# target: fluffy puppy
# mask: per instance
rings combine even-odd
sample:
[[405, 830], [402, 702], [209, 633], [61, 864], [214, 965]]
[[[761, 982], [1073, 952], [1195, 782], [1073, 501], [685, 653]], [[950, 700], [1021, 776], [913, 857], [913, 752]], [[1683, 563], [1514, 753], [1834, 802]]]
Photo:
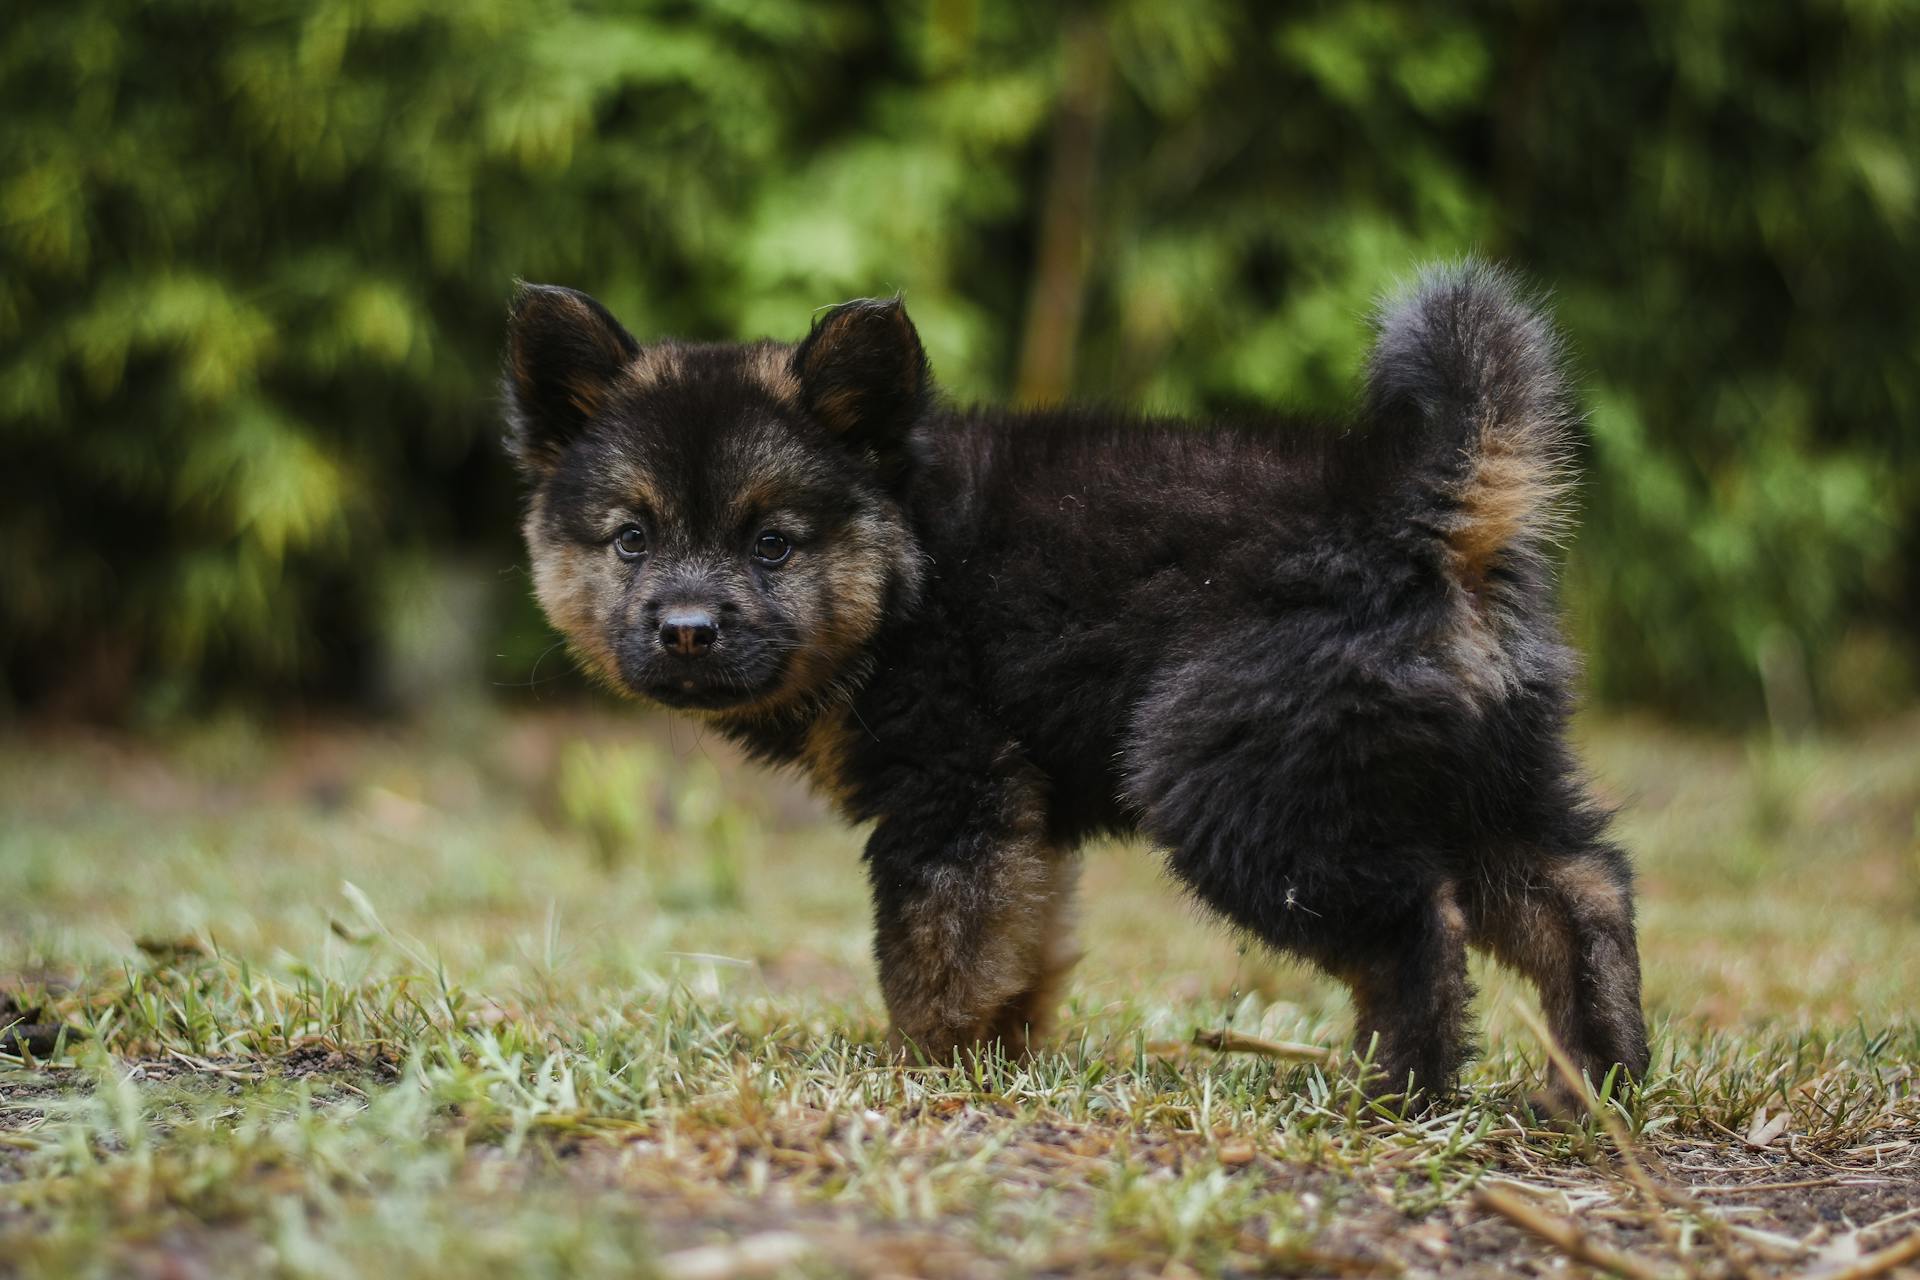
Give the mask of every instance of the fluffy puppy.
[[1570, 397], [1552, 327], [1498, 270], [1474, 263], [1434, 270], [1382, 309], [1361, 405], [1351, 421], [1178, 422], [1093, 409], [953, 409], [939, 401], [915, 330], [899, 300], [849, 302], [824, 314], [798, 345], [639, 343], [586, 294], [528, 285], [513, 302], [504, 382], [511, 450], [531, 488], [524, 525], [539, 600], [584, 667], [621, 693], [700, 716], [766, 762], [800, 767], [850, 820], [874, 824], [866, 848], [881, 986], [897, 1039], [936, 1059], [995, 1038], [1017, 1047], [1043, 1032], [1071, 962], [1074, 850], [1096, 832], [1144, 832], [1191, 894], [1274, 949], [1312, 962], [1349, 986], [1381, 1091], [1448, 1090], [1467, 1052], [1467, 947], [1482, 947], [1536, 983], [1557, 1039], [1591, 1077], [1647, 1067], [1629, 864], [1581, 784], [1565, 736], [1575, 662], [1558, 629], [1549, 551], [1569, 485]]

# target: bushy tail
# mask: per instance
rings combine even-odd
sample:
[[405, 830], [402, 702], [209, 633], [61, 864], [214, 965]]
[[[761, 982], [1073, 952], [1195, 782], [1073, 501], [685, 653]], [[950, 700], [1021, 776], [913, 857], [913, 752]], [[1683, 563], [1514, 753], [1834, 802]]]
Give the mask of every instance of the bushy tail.
[[1386, 466], [1393, 490], [1413, 499], [1418, 523], [1443, 538], [1453, 574], [1476, 588], [1498, 564], [1538, 563], [1569, 526], [1568, 502], [1575, 477], [1570, 448], [1575, 417], [1558, 335], [1545, 315], [1527, 302], [1511, 275], [1481, 261], [1429, 267], [1412, 286], [1382, 304], [1368, 372], [1363, 446], [1374, 453], [1373, 466]]

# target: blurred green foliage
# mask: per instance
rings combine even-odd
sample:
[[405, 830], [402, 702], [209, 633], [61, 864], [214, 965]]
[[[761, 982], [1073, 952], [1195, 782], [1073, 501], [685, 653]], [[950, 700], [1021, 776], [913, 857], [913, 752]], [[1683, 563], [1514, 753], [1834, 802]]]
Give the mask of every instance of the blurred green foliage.
[[[1005, 397], [1016, 384], [1033, 281], [1065, 281], [1083, 299], [1069, 344], [1073, 392], [1182, 411], [1280, 400], [1331, 410], [1349, 404], [1371, 298], [1423, 260], [1479, 249], [1553, 289], [1594, 406], [1586, 523], [1569, 566], [1570, 599], [1600, 697], [1721, 718], [1872, 710], [1911, 693], [1920, 537], [1920, 234], [1914, 121], [1920, 118], [1920, 10], [1901, 0], [1758, 6], [1726, 0], [1563, 6], [1532, 0], [1439, 7], [1398, 0], [1318, 6], [1124, 0], [1080, 11], [994, 0], [881, 5], [724, 0], [633, 5], [532, 0], [28, 0], [0, 51], [0, 663], [12, 708], [168, 714], [217, 698], [378, 697], [445, 646], [449, 670], [525, 682], [546, 640], [515, 571], [513, 483], [495, 447], [494, 366], [511, 279], [559, 280], [595, 291], [643, 335], [798, 335], [819, 304], [904, 289], [945, 382], [959, 397]], [[1049, 276], [1040, 233], [1060, 200], [1062, 92], [1090, 124], [1088, 199], [1062, 207], [1075, 257]]]
[[735, 906], [741, 900], [744, 853], [764, 837], [761, 821], [752, 807], [729, 801], [721, 775], [705, 754], [680, 762], [648, 742], [607, 744], [579, 737], [562, 749], [555, 775], [555, 796], [561, 825], [587, 836], [604, 870], [631, 863], [630, 870], [656, 881], [660, 900], [678, 909]]

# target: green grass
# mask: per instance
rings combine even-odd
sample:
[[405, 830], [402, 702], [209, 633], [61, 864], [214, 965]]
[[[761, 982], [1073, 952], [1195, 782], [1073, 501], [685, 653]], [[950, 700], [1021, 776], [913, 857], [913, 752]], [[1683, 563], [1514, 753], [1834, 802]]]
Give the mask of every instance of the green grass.
[[70, 736], [0, 742], [0, 991], [48, 1037], [0, 1061], [0, 1267], [29, 1275], [685, 1275], [1448, 1272], [1518, 1265], [1550, 1251], [1483, 1208], [1476, 1191], [1498, 1187], [1665, 1273], [1712, 1265], [1755, 1274], [1820, 1266], [1900, 1240], [1920, 1176], [1920, 735], [1910, 721], [1856, 741], [1789, 746], [1688, 738], [1637, 723], [1590, 725], [1586, 751], [1643, 869], [1643, 947], [1658, 1063], [1645, 1091], [1579, 1126], [1545, 1124], [1526, 1107], [1547, 1070], [1515, 981], [1478, 967], [1487, 1048], [1451, 1110], [1414, 1117], [1363, 1100], [1346, 1068], [1193, 1048], [1196, 1030], [1341, 1046], [1350, 1017], [1336, 985], [1247, 947], [1188, 908], [1141, 847], [1091, 850], [1084, 880], [1086, 950], [1055, 1046], [1026, 1062], [993, 1056], [944, 1070], [890, 1065], [869, 967], [859, 842], [785, 781], [733, 765], [717, 743], [660, 721], [545, 716], [473, 720], [427, 732], [213, 726], [166, 745]]

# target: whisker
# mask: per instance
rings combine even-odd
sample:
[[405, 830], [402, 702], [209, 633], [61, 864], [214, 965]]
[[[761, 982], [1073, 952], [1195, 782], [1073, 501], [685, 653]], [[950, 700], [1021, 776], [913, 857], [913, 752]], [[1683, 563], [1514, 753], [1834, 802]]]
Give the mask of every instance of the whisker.
[[501, 688], [536, 688], [543, 684], [564, 678], [567, 673], [561, 672], [542, 681], [538, 674], [543, 661], [556, 650], [564, 647], [567, 642], [563, 639], [549, 646], [536, 657], [532, 665], [526, 681], [492, 681], [492, 687]]

